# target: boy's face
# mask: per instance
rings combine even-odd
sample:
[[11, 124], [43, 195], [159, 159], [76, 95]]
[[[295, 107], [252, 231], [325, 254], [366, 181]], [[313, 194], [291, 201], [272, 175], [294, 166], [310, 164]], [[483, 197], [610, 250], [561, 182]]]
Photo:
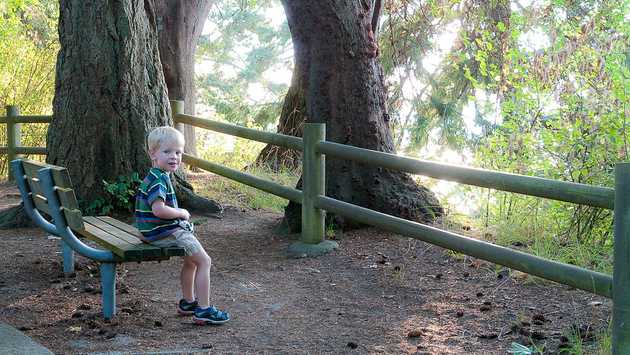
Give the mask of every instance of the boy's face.
[[166, 142], [161, 144], [157, 148], [150, 152], [150, 156], [154, 167], [156, 167], [168, 172], [175, 172], [181, 163], [184, 146], [176, 141]]

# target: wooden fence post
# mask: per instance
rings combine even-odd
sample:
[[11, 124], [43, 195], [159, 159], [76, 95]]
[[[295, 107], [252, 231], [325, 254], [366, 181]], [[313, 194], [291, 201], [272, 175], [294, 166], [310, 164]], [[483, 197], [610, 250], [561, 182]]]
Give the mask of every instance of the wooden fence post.
[[175, 118], [177, 114], [183, 114], [184, 112], [184, 101], [180, 100], [171, 100], [170, 103], [171, 107], [171, 111], [174, 124], [174, 127], [183, 134], [184, 134], [184, 127], [182, 123], [176, 123], [176, 119]]
[[614, 215], [614, 249], [613, 292], [612, 353], [615, 355], [630, 354], [630, 198], [630, 163], [617, 163], [615, 167], [615, 192]]
[[18, 106], [10, 105], [6, 106], [7, 126], [7, 151], [8, 181], [13, 181], [14, 180], [11, 168], [10, 162], [16, 159], [17, 156], [16, 151], [16, 147], [20, 146], [21, 136], [21, 124], [15, 122], [19, 115], [19, 110]]
[[316, 147], [318, 143], [325, 140], [325, 124], [319, 123], [305, 123], [303, 134], [303, 167], [302, 176], [303, 188], [302, 215], [301, 220], [302, 224], [302, 228], [300, 241], [292, 244], [289, 248], [289, 255], [296, 257], [315, 256], [322, 255], [338, 247], [336, 242], [328, 240], [324, 240], [325, 232], [325, 211], [316, 207], [317, 197], [325, 195], [325, 159], [323, 155], [317, 152]]
[[303, 183], [302, 224], [302, 234], [301, 241], [310, 244], [316, 244], [324, 240], [325, 228], [325, 212], [315, 207], [315, 200], [318, 195], [325, 195], [325, 157], [315, 152], [315, 145], [319, 142], [325, 140], [325, 124], [317, 123], [305, 123], [303, 137], [304, 144], [303, 165]]

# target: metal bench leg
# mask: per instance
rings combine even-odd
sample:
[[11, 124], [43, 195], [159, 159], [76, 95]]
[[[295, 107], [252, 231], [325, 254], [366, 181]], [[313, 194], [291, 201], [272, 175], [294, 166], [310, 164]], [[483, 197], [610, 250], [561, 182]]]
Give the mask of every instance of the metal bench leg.
[[100, 263], [100, 272], [102, 295], [103, 313], [105, 319], [112, 319], [116, 312], [116, 263]]
[[63, 259], [63, 270], [65, 274], [69, 274], [74, 272], [75, 270], [75, 263], [74, 252], [73, 250], [65, 241], [61, 240], [62, 253]]

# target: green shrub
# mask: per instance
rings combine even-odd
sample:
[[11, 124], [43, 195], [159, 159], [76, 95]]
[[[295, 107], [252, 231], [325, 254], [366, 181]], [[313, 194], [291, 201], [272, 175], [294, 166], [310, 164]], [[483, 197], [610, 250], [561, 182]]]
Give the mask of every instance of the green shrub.
[[84, 213], [88, 215], [109, 215], [116, 211], [132, 212], [134, 208], [135, 198], [136, 192], [142, 181], [137, 172], [133, 172], [130, 176], [118, 176], [114, 182], [108, 182], [103, 180], [105, 195], [96, 199], [88, 204], [84, 209]]

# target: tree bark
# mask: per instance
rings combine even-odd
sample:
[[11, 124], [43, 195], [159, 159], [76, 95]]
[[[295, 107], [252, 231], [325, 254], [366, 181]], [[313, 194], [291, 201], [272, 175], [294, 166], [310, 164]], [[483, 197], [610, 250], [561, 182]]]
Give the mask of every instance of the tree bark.
[[[120, 175], [128, 176], [135, 171], [145, 175], [151, 165], [146, 149], [146, 135], [155, 126], [172, 125], [171, 112], [158, 48], [157, 19], [153, 0], [138, 1], [120, 0], [106, 2], [91, 0], [82, 1], [60, 0], [59, 31], [60, 49], [57, 60], [53, 120], [49, 127], [47, 137], [47, 163], [68, 167], [78, 199], [85, 205], [105, 193], [102, 180], [112, 181]], [[194, 79], [194, 72], [185, 68], [193, 68], [195, 43], [187, 44], [178, 61], [183, 69], [169, 72], [177, 83], [172, 90], [176, 98], [183, 92], [189, 108], [193, 107], [194, 95], [189, 95]], [[218, 203], [194, 195], [189, 184], [177, 177], [181, 205], [199, 212], [219, 213], [222, 209]], [[9, 228], [28, 225], [21, 205], [3, 212], [0, 216], [0, 227]], [[190, 35], [198, 37], [208, 10], [196, 19]], [[205, 1], [202, 7], [209, 6]], [[171, 5], [179, 3], [172, 0]]]
[[[293, 74], [292, 82], [285, 98], [277, 129], [277, 133], [299, 137], [302, 137], [306, 106], [304, 93], [301, 83], [304, 72], [295, 68]], [[301, 152], [275, 145], [268, 144], [259, 154], [255, 163], [258, 166], [263, 166], [277, 172], [283, 169], [287, 169], [294, 170], [301, 166]]]
[[[103, 180], [111, 181], [121, 175], [128, 175], [135, 171], [145, 174], [151, 164], [146, 149], [146, 137], [149, 131], [156, 126], [171, 125], [170, 109], [158, 46], [157, 21], [154, 2], [150, 0], [142, 2], [123, 0], [106, 2], [62, 0], [60, 6], [59, 35], [61, 46], [58, 56], [55, 95], [53, 103], [53, 120], [48, 131], [47, 144], [48, 154], [46, 162], [67, 167], [77, 194], [80, 200], [88, 203], [103, 194]], [[183, 206], [196, 209], [198, 197], [191, 193], [190, 184], [180, 183], [183, 192], [179, 197]], [[220, 205], [208, 200], [204, 212], [216, 213], [221, 210]]]
[[[327, 140], [335, 142], [383, 152], [395, 153], [392, 137], [390, 132], [382, 70], [377, 58], [378, 50], [372, 27], [373, 2], [368, 0], [354, 1], [321, 0], [316, 2], [308, 0], [283, 0], [294, 45], [296, 67], [303, 71], [302, 91], [306, 93], [306, 121], [326, 123]], [[427, 189], [416, 184], [408, 174], [327, 157], [326, 162], [326, 194], [330, 197], [414, 221], [431, 221], [444, 212], [435, 195]], [[290, 203], [284, 212], [292, 233], [300, 230], [301, 211], [299, 204]], [[334, 220], [341, 228], [353, 228], [356, 224], [337, 215]]]
[[[197, 43], [202, 31], [213, 1], [205, 0], [189, 0], [185, 1], [173, 0], [157, 0], [156, 5], [159, 49], [169, 100], [184, 100], [184, 113], [194, 115], [196, 99], [194, 82], [195, 76], [194, 66]], [[175, 187], [179, 202], [184, 206], [195, 211], [205, 213], [220, 213], [223, 209], [217, 202], [202, 197], [195, 194], [192, 186], [186, 182], [184, 171], [178, 171], [175, 175]], [[185, 152], [195, 156], [197, 155], [194, 126], [182, 125], [186, 141]]]
[[151, 128], [164, 125], [172, 125], [169, 102], [159, 57], [154, 6], [151, 0], [142, 2], [127, 0], [105, 2], [96, 0], [80, 1], [60, 0], [59, 38], [61, 47], [57, 59], [55, 94], [53, 102], [53, 120], [49, 127], [47, 139], [48, 163], [67, 167], [79, 199], [90, 202], [103, 193], [103, 180], [110, 181], [121, 175], [129, 175], [132, 171], [146, 172], [151, 164], [145, 148], [145, 137]]
[[[184, 109], [185, 114], [194, 115], [196, 99], [194, 83], [195, 75], [194, 66], [197, 43], [202, 31], [213, 1], [205, 0], [188, 0], [184, 1], [174, 0], [156, 0], [156, 7], [159, 49], [168, 95], [171, 100], [183, 100], [185, 104]], [[184, 125], [184, 132], [186, 140], [185, 152], [197, 156], [196, 145], [196, 139], [193, 126]]]

